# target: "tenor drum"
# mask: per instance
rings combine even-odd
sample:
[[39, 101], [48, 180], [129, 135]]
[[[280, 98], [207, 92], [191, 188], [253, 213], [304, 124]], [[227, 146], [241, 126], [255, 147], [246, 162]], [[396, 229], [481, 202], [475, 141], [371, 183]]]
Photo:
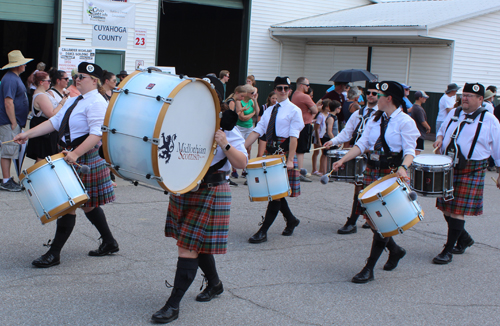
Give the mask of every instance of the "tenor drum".
[[218, 97], [207, 81], [168, 74], [148, 68], [148, 70], [136, 71], [123, 80], [113, 94], [104, 119], [102, 145], [105, 158], [111, 169], [116, 175], [124, 179], [161, 188], [172, 193], [185, 193], [195, 188], [204, 176], [210, 166], [216, 147], [214, 136], [219, 127], [219, 117], [220, 107]]
[[402, 233], [416, 224], [423, 219], [424, 213], [417, 200], [417, 196], [414, 192], [410, 192], [409, 188], [404, 181], [403, 181], [394, 174], [390, 174], [371, 184], [360, 192], [358, 198], [361, 204], [365, 209], [366, 214], [381, 236], [388, 237]]
[[289, 183], [288, 175], [285, 156], [277, 155], [268, 156], [255, 158], [250, 160], [246, 168], [247, 174], [246, 178], [248, 185], [250, 201], [269, 201], [283, 198], [291, 194], [291, 189]]
[[87, 193], [78, 175], [75, 171], [72, 165], [70, 165], [64, 160], [65, 154], [58, 154], [44, 158], [45, 160], [40, 161], [29, 168], [23, 171], [19, 178], [21, 184], [24, 188], [28, 198], [34, 209], [37, 216], [43, 224], [50, 222], [66, 214], [70, 211], [82, 205], [89, 200]]
[[410, 185], [411, 189], [425, 196], [436, 197], [443, 197], [445, 201], [453, 199], [453, 162], [452, 158], [446, 155], [422, 154], [415, 157], [411, 166], [410, 167], [410, 176], [411, 180]]
[[[344, 163], [342, 167], [335, 171], [330, 174], [330, 178], [335, 181], [352, 182], [360, 183], [363, 179], [363, 173], [366, 169], [367, 159], [365, 155], [360, 155], [355, 158], [349, 161]], [[347, 154], [349, 150], [340, 149], [336, 149], [327, 151], [327, 165], [328, 169], [331, 169], [332, 164], [338, 161]]]

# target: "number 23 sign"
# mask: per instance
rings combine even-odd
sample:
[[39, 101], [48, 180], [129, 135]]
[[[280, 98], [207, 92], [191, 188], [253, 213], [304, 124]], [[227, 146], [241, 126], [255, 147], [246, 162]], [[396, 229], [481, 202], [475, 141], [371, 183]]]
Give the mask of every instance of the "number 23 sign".
[[136, 29], [135, 28], [134, 47], [137, 48], [146, 48], [147, 42], [147, 38], [146, 36], [147, 32], [146, 30]]

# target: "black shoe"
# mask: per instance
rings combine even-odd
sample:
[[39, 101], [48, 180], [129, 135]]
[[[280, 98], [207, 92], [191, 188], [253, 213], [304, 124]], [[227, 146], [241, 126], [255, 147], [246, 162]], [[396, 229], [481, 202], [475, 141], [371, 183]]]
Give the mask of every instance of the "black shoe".
[[366, 221], [365, 224], [362, 225], [362, 228], [367, 229], [371, 229], [371, 227]]
[[213, 299], [215, 295], [219, 295], [223, 293], [224, 289], [221, 281], [218, 281], [220, 282], [216, 285], [212, 287], [207, 286], [201, 293], [197, 295], [196, 300], [196, 301], [205, 302], [211, 301], [211, 299]]
[[32, 266], [33, 265], [40, 268], [48, 268], [60, 264], [60, 257], [48, 252], [47, 253], [38, 258], [32, 262]]
[[260, 230], [256, 233], [251, 237], [250, 237], [248, 241], [251, 243], [259, 243], [266, 242], [267, 240], [267, 232], [265, 232], [261, 230]]
[[447, 264], [451, 262], [452, 261], [452, 257], [453, 255], [451, 253], [444, 250], [442, 252], [435, 257], [434, 257], [432, 262], [435, 264]]
[[104, 256], [110, 254], [115, 253], [119, 251], [119, 247], [117, 242], [113, 241], [112, 243], [107, 243], [103, 242], [99, 247], [97, 250], [95, 250], [89, 251], [88, 255], [91, 256]]
[[238, 186], [238, 184], [234, 182], [230, 179], [229, 178], [228, 182], [230, 186]]
[[462, 241], [457, 241], [457, 242], [456, 246], [452, 249], [452, 254], [463, 254], [467, 248], [473, 245], [474, 243], [474, 241], [469, 235], [468, 238]]
[[291, 225], [287, 225], [286, 227], [282, 233], [283, 236], [291, 236], [293, 233], [295, 228], [300, 224], [300, 220], [297, 218], [295, 218], [295, 223], [294, 221]]
[[174, 308], [167, 304], [165, 304], [165, 306], [158, 311], [152, 315], [151, 320], [156, 323], [163, 323], [163, 324], [171, 322], [177, 319], [179, 314], [179, 308]]
[[349, 234], [356, 233], [357, 231], [357, 229], [356, 225], [353, 225], [347, 224], [345, 225], [339, 229], [337, 231], [338, 234]]
[[404, 248], [400, 247], [398, 251], [394, 253], [389, 252], [389, 257], [386, 263], [383, 268], [384, 270], [391, 271], [395, 269], [398, 265], [399, 260], [403, 258], [406, 254], [406, 252]]
[[366, 283], [370, 281], [374, 280], [373, 270], [365, 266], [361, 271], [352, 278], [352, 282], [355, 283]]

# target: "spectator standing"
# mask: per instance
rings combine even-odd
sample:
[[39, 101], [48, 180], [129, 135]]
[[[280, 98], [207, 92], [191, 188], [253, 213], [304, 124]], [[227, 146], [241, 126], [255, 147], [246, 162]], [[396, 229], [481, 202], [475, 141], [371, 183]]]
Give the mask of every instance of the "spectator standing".
[[[312, 140], [313, 128], [312, 122], [314, 117], [318, 112], [318, 108], [307, 92], [310, 86], [308, 78], [303, 77], [299, 77], [296, 82], [297, 90], [293, 93], [291, 102], [300, 108], [305, 126], [300, 133], [297, 146], [296, 152], [299, 170], [303, 168], [304, 162], [304, 154], [309, 152]], [[311, 182], [311, 180], [300, 174], [300, 181]]]
[[[345, 99], [342, 94], [348, 86], [348, 82], [335, 82], [334, 85], [334, 89], [329, 92], [322, 97], [323, 101], [325, 99], [335, 100], [339, 102], [343, 105], [344, 101], [345, 103]], [[340, 121], [345, 121], [342, 110], [337, 117]], [[342, 126], [339, 126], [339, 130], [342, 129]]]
[[[0, 88], [0, 142], [4, 142], [12, 140], [17, 134], [21, 133], [21, 129], [26, 125], [29, 108], [26, 88], [19, 75], [25, 71], [27, 63], [33, 60], [32, 58], [25, 58], [20, 50], [14, 50], [8, 53], [8, 57], [9, 63], [1, 68], [3, 70], [8, 69], [1, 81]], [[3, 179], [0, 185], [0, 189], [10, 191], [18, 192], [22, 190], [21, 186], [11, 178], [10, 173], [12, 159], [17, 159], [19, 155], [19, 145], [13, 142], [1, 145], [1, 166]]]
[[412, 112], [411, 116], [415, 122], [418, 129], [420, 133], [420, 137], [417, 140], [415, 152], [417, 156], [424, 150], [424, 146], [425, 134], [430, 134], [431, 128], [427, 122], [427, 118], [426, 113], [422, 106], [426, 101], [430, 97], [423, 91], [417, 91], [415, 94], [415, 102], [412, 108], [411, 112]]
[[230, 77], [230, 72], [227, 70], [221, 70], [219, 73], [219, 80], [222, 82], [224, 91], [223, 92], [223, 97], [225, 100], [226, 96], [226, 83], [229, 81]]
[[456, 100], [456, 94], [459, 89], [458, 85], [454, 83], [447, 85], [447, 89], [439, 101], [439, 110], [438, 115], [436, 121], [436, 134], [437, 134], [443, 122], [448, 114], [454, 107]]
[[411, 86], [406, 85], [404, 84], [400, 84], [403, 86], [404, 90], [404, 96], [403, 100], [405, 101], [408, 111], [411, 111], [411, 109], [413, 105], [409, 99], [408, 98], [408, 97], [410, 93]]
[[116, 76], [119, 80], [119, 82], [122, 82], [128, 75], [127, 71], [123, 70], [124, 71], [119, 71], [121, 72], [117, 75]]
[[69, 92], [69, 96], [71, 97], [75, 97], [80, 95], [81, 94], [79, 90], [76, 87], [76, 80], [78, 73], [77, 69], [75, 68], [74, 68], [71, 73], [72, 77], [72, 83], [67, 89]]

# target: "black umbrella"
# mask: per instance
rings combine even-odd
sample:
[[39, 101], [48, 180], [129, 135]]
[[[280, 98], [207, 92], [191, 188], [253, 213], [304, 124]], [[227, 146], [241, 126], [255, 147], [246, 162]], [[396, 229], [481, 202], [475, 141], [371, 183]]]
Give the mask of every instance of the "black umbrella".
[[329, 81], [338, 82], [349, 82], [360, 81], [364, 80], [367, 81], [375, 81], [377, 80], [377, 76], [366, 70], [360, 69], [350, 69], [346, 70], [342, 70], [335, 73]]

